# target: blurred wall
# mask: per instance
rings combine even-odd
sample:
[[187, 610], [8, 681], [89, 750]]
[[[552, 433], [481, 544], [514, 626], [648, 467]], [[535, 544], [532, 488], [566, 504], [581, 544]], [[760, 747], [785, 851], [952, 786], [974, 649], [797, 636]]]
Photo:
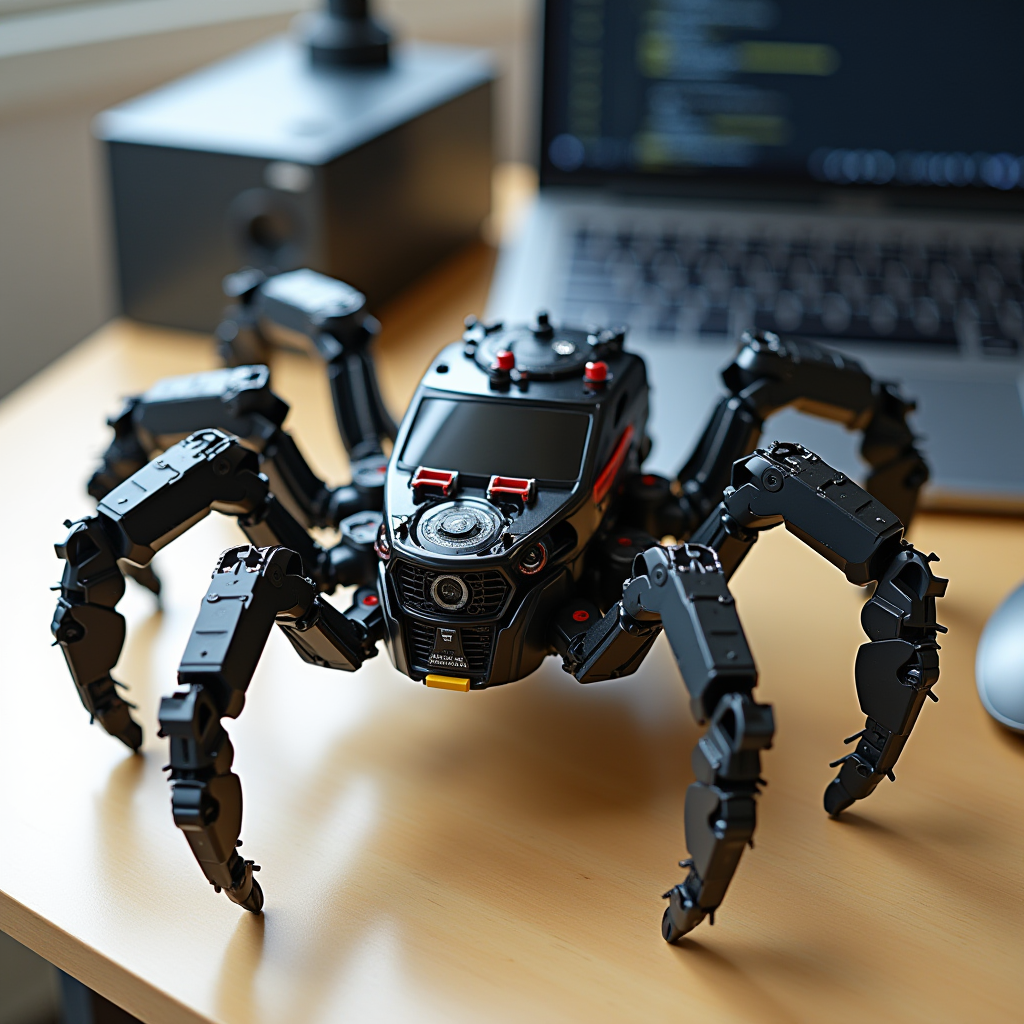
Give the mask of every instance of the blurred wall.
[[[67, 9], [0, 17], [0, 396], [6, 394], [116, 313], [102, 150], [90, 135], [90, 122], [98, 111], [286, 28], [295, 11], [317, 4], [317, 0], [108, 0], [104, 3], [79, 2]], [[530, 160], [534, 96], [534, 23], [537, 0], [378, 0], [377, 11], [403, 37], [491, 46], [504, 75], [497, 100], [498, 154], [501, 159]]]
[[539, 37], [539, 0], [375, 0], [379, 16], [393, 25], [401, 35], [426, 40], [461, 43], [488, 47], [494, 51], [502, 76], [497, 98], [497, 159], [533, 162], [534, 109], [539, 97], [539, 59], [534, 41]]

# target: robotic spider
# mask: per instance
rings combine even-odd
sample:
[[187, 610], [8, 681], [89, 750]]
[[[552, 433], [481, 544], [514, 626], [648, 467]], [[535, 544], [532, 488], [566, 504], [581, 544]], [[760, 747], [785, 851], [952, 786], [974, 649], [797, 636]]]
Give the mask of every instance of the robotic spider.
[[[667, 892], [662, 935], [673, 943], [718, 909], [755, 826], [761, 751], [772, 745], [773, 709], [753, 699], [757, 675], [727, 583], [762, 532], [781, 524], [861, 586], [874, 586], [860, 618], [869, 639], [856, 658], [856, 687], [867, 721], [825, 792], [825, 810], [835, 816], [889, 777], [939, 673], [935, 603], [947, 584], [903, 537], [927, 471], [905, 419], [912, 407], [891, 384], [876, 383], [854, 362], [807, 342], [748, 335], [723, 376], [727, 389], [694, 453], [673, 481], [644, 472], [648, 387], [643, 360], [624, 349], [624, 330], [557, 327], [542, 313], [529, 328], [468, 320], [464, 336], [435, 357], [397, 431], [381, 400], [367, 348], [377, 329], [359, 292], [309, 270], [268, 277], [248, 272], [228, 281], [239, 303], [218, 333], [227, 355], [256, 351], [273, 329], [309, 340], [328, 365], [339, 431], [352, 460], [352, 484], [332, 488], [315, 476], [282, 426], [289, 407], [271, 391], [267, 367], [251, 365], [161, 381], [110, 421], [116, 435], [89, 487], [100, 503], [95, 514], [73, 523], [56, 553], [66, 562], [52, 627], [87, 711], [111, 734], [136, 751], [143, 737], [112, 677], [126, 630], [117, 606], [126, 573], [158, 591], [149, 563], [156, 552], [212, 510], [235, 516], [250, 542], [221, 554], [178, 671], [179, 690], [160, 704], [161, 735], [169, 736], [173, 815], [209, 882], [255, 914], [264, 904], [253, 863], [237, 854], [243, 800], [223, 719], [239, 716], [258, 659], [275, 622], [305, 662], [355, 672], [383, 640], [396, 669], [431, 687], [470, 691], [522, 679], [553, 653], [581, 684], [634, 673], [664, 629], [699, 721], [709, 726], [693, 753], [695, 777], [686, 798], [687, 876]], [[797, 443], [756, 448], [765, 417], [790, 404], [863, 431], [862, 454], [873, 469], [865, 490]], [[322, 595], [355, 584], [352, 606], [340, 612]], [[307, 532], [312, 526], [338, 529], [339, 543], [324, 549]]]

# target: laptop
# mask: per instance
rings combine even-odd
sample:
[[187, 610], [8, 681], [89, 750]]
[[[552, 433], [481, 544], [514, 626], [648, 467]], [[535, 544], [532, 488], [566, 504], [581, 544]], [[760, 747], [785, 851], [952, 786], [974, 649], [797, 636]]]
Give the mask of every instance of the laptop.
[[[718, 373], [730, 360], [744, 329], [761, 329], [820, 341], [858, 360], [879, 379], [895, 381], [919, 403], [912, 421], [934, 475], [921, 499], [926, 508], [1024, 511], [1024, 114], [1024, 5], [1017, 0], [903, 0], [548, 0], [544, 11], [540, 191], [522, 227], [501, 252], [487, 315], [521, 321], [546, 308], [557, 321], [629, 325], [628, 346], [645, 357], [653, 386], [650, 470], [676, 474], [723, 390]], [[857, 435], [788, 409], [767, 421], [764, 438], [801, 441], [837, 467], [863, 480]]]

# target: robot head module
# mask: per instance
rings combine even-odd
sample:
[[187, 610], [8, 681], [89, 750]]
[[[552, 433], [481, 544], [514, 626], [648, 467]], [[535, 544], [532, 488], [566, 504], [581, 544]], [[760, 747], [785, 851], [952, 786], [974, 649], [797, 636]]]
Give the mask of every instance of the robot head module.
[[581, 571], [586, 546], [614, 514], [617, 485], [624, 473], [637, 470], [645, 450], [648, 389], [643, 360], [623, 350], [624, 331], [556, 328], [542, 312], [533, 326], [506, 329], [500, 324], [470, 323], [461, 341], [445, 348], [435, 359], [418, 388], [399, 431], [388, 470], [383, 523], [377, 547], [389, 650], [397, 667], [414, 678], [451, 677], [453, 687], [479, 688], [517, 680], [535, 669], [550, 651], [551, 618], [565, 603]]

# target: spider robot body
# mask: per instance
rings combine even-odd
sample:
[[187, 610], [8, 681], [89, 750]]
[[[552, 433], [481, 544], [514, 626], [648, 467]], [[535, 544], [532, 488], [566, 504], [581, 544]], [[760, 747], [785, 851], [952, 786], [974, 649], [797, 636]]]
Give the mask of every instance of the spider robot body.
[[[217, 333], [228, 361], [261, 355], [266, 338], [279, 328], [307, 341], [327, 363], [340, 434], [352, 461], [352, 484], [333, 488], [317, 478], [282, 425], [289, 407], [271, 391], [267, 367], [250, 365], [161, 382], [111, 420], [115, 437], [90, 485], [98, 513], [72, 524], [57, 553], [66, 562], [53, 627], [86, 709], [112, 734], [136, 750], [143, 737], [111, 675], [124, 640], [125, 622], [116, 610], [127, 573], [158, 593], [159, 582], [148, 566], [154, 553], [212, 510], [235, 516], [250, 542], [221, 554], [178, 670], [179, 690], [160, 704], [161, 734], [169, 737], [173, 814], [210, 884], [251, 912], [264, 906], [253, 863], [237, 854], [243, 800], [223, 719], [237, 717], [269, 633], [276, 623], [304, 661], [353, 672], [384, 643], [397, 669], [429, 686], [470, 691], [522, 679], [551, 654], [582, 684], [635, 673], [660, 632], [666, 633], [698, 721], [709, 726], [692, 755], [695, 777], [686, 799], [687, 877], [668, 891], [661, 933], [672, 943], [715, 913], [754, 831], [762, 751], [772, 745], [773, 709], [754, 700], [757, 672], [727, 583], [763, 530], [782, 525], [860, 585], [875, 585], [860, 617], [868, 638], [855, 659], [856, 686], [866, 722], [825, 793], [825, 810], [835, 816], [888, 777], [939, 674], [935, 602], [946, 586], [903, 535], [927, 471], [905, 419], [911, 407], [893, 385], [875, 383], [856, 363], [809, 343], [748, 336], [723, 376], [727, 389], [695, 451], [674, 481], [646, 473], [648, 386], [643, 360], [624, 349], [624, 330], [556, 327], [543, 314], [528, 328], [469, 322], [464, 336], [434, 359], [398, 429], [379, 396], [367, 346], [377, 328], [356, 291], [306, 270], [270, 277], [245, 272], [228, 280], [227, 289], [238, 301]], [[863, 431], [862, 453], [872, 470], [866, 491], [797, 443], [756, 448], [764, 418], [790, 404]], [[351, 607], [339, 612], [322, 594], [355, 585]], [[337, 528], [340, 542], [326, 549], [310, 538], [310, 527]]]
[[[390, 652], [397, 667], [409, 676], [452, 688], [476, 689], [511, 682], [531, 673], [570, 636], [599, 618], [599, 605], [581, 581], [613, 572], [619, 590], [635, 553], [633, 531], [621, 531], [609, 542], [621, 552], [612, 564], [602, 557], [609, 541], [594, 543], [596, 535], [610, 524], [609, 510], [621, 499], [617, 486], [637, 471], [647, 415], [648, 388], [643, 360], [622, 350], [623, 333], [556, 328], [543, 321], [531, 329], [487, 331], [482, 325], [470, 327], [464, 341], [447, 347], [436, 358], [417, 391], [399, 431], [387, 476], [381, 544], [380, 585]], [[501, 352], [512, 367], [496, 370]]]

